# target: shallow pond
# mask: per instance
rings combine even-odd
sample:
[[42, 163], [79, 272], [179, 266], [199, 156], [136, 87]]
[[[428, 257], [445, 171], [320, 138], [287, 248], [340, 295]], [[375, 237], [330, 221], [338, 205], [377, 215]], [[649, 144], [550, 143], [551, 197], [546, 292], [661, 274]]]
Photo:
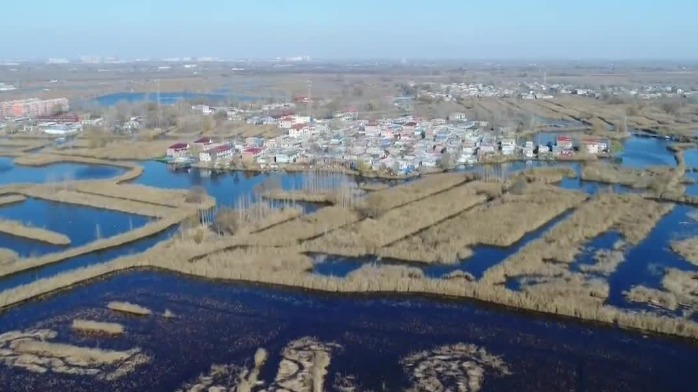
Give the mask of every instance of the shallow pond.
[[49, 165], [41, 167], [33, 167], [14, 165], [12, 159], [0, 157], [0, 185], [20, 183], [40, 183], [59, 182], [65, 180], [95, 180], [112, 178], [124, 173], [125, 169], [117, 167], [100, 165], [89, 165], [65, 163]]
[[[21, 222], [29, 226], [39, 227], [67, 235], [71, 240], [70, 246], [75, 247], [84, 245], [98, 239], [111, 237], [140, 227], [146, 224], [151, 218], [114, 211], [34, 199], [27, 199], [25, 201], [0, 208], [0, 219], [8, 219]], [[10, 248], [22, 256], [37, 256], [61, 249], [61, 247], [53, 246], [37, 241], [20, 239], [16, 237], [0, 233], [0, 247]]]
[[[121, 379], [110, 382], [87, 376], [68, 376], [55, 373], [40, 374], [0, 365], [0, 384], [12, 390], [35, 391], [172, 391], [208, 370], [211, 364], [249, 365], [256, 348], [263, 347], [271, 353], [259, 377], [267, 384], [274, 380], [283, 348], [290, 342], [309, 335], [320, 341], [336, 344], [325, 380], [325, 390], [338, 391], [333, 382], [344, 375], [354, 375], [361, 390], [402, 391], [412, 384], [400, 360], [415, 352], [460, 343], [471, 344], [501, 358], [509, 374], [499, 373], [483, 365], [482, 391], [541, 391], [602, 390], [625, 391], [692, 390], [698, 364], [695, 360], [698, 350], [695, 344], [625, 332], [611, 328], [547, 318], [464, 301], [454, 302], [409, 296], [353, 296], [310, 293], [240, 284], [221, 284], [152, 272], [131, 272], [113, 276], [10, 309], [0, 315], [2, 331], [48, 328], [59, 332], [55, 341], [89, 347], [124, 350], [138, 347], [153, 360]], [[118, 338], [80, 335], [69, 330], [73, 317], [121, 323], [126, 327], [126, 334]], [[131, 317], [106, 310], [106, 303], [115, 300], [130, 301], [150, 308], [155, 314], [143, 317]], [[160, 315], [170, 309], [177, 316], [169, 321]], [[467, 381], [475, 374], [462, 376]]]

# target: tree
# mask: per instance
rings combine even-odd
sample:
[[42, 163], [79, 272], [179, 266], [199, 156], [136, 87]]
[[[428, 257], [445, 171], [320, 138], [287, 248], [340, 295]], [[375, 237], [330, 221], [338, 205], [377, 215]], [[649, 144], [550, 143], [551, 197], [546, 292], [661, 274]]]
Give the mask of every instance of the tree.
[[218, 125], [227, 120], [228, 113], [227, 110], [219, 109], [221, 110], [216, 111], [213, 116], [216, 123]]
[[240, 225], [239, 218], [240, 214], [236, 211], [232, 209], [225, 209], [218, 212], [215, 219], [214, 224], [214, 229], [220, 233], [226, 234], [233, 235], [238, 231]]
[[207, 195], [206, 191], [203, 187], [199, 186], [195, 186], [190, 189], [187, 193], [185, 197], [185, 203], [202, 203]]
[[441, 169], [446, 170], [450, 170], [454, 168], [456, 162], [455, 158], [453, 154], [447, 151], [441, 154], [441, 160], [440, 165]]

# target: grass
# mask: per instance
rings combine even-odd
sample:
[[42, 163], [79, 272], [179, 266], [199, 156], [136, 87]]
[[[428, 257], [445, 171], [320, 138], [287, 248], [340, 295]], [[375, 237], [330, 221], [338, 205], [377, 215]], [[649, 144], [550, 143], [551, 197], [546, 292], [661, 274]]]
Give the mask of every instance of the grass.
[[142, 306], [127, 302], [113, 301], [107, 304], [107, 308], [114, 311], [131, 314], [143, 316], [149, 315], [152, 313], [151, 310]]
[[364, 191], [368, 192], [372, 192], [384, 190], [391, 187], [389, 185], [384, 183], [379, 182], [377, 183], [365, 183], [358, 186], [358, 188]]
[[403, 239], [380, 251], [381, 256], [405, 260], [429, 262], [454, 263], [471, 255], [473, 246], [484, 245], [507, 247], [517, 242], [527, 233], [533, 231], [565, 211], [579, 204], [587, 198], [583, 193], [562, 190], [556, 187], [536, 183], [527, 185], [520, 195], [507, 194], [486, 204], [476, 206], [453, 217], [428, 228], [417, 234]]
[[[601, 194], [577, 208], [571, 216], [555, 226], [542, 236], [502, 262], [486, 271], [483, 280], [491, 284], [504, 283], [508, 277], [531, 275], [542, 275], [549, 276], [559, 274], [561, 270], [565, 270], [565, 266], [573, 262], [580, 251], [583, 244], [601, 234], [610, 230], [617, 230], [631, 246], [644, 239], [660, 218], [670, 210], [672, 206], [662, 204], [636, 196], [622, 196], [611, 194]], [[555, 263], [562, 263], [564, 266], [556, 266]]]
[[62, 246], [69, 245], [71, 242], [70, 238], [66, 235], [41, 228], [28, 226], [16, 221], [6, 220], [0, 219], [0, 233], [4, 233], [13, 236], [25, 238], [29, 239], [54, 245], [58, 245]]
[[0, 196], [0, 206], [4, 206], [8, 205], [22, 202], [26, 200], [26, 197], [22, 195], [2, 195], [4, 196]]
[[76, 331], [87, 333], [105, 334], [112, 335], [119, 335], [123, 334], [125, 330], [123, 325], [116, 323], [112, 323], [93, 321], [90, 320], [74, 319], [71, 325], [71, 328]]

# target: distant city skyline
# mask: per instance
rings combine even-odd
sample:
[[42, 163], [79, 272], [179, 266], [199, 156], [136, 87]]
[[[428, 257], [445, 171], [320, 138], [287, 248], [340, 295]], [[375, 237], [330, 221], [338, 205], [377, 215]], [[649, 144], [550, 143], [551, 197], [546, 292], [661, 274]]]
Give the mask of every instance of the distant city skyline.
[[506, 0], [495, 2], [469, 2], [460, 0], [340, 1], [283, 0], [264, 2], [246, 2], [215, 0], [204, 2], [174, 2], [162, 0], [128, 0], [98, 4], [84, 0], [66, 0], [59, 2], [45, 0], [37, 2], [11, 2], [3, 5], [3, 31], [6, 37], [0, 56], [3, 60], [78, 59], [82, 56], [153, 59], [193, 57], [211, 57], [230, 60], [287, 58], [301, 56], [322, 60], [361, 59], [539, 59], [572, 60], [614, 59], [621, 60], [698, 60], [698, 28], [692, 19], [698, 12], [698, 2], [694, 0], [635, 0], [567, 2], [540, 0]]

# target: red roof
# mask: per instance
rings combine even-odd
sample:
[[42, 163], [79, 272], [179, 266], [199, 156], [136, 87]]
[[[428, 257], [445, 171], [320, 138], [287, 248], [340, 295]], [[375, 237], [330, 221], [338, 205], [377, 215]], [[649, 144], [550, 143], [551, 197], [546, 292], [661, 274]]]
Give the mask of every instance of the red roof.
[[567, 141], [571, 142], [572, 140], [572, 138], [567, 136], [558, 136], [557, 139], [557, 141]]
[[306, 124], [294, 124], [293, 123], [292, 128], [296, 130], [300, 130], [306, 128]]
[[261, 153], [262, 149], [261, 148], [253, 147], [249, 147], [244, 150], [245, 154], [246, 153], [258, 154]]
[[208, 137], [203, 137], [198, 139], [193, 143], [200, 144], [208, 144], [212, 143], [212, 139]]
[[415, 122], [408, 122], [404, 125], [407, 126], [415, 126], [418, 124]]
[[177, 143], [172, 145], [168, 148], [173, 149], [184, 149], [189, 147], [188, 144], [184, 143]]
[[231, 147], [227, 145], [221, 145], [212, 148], [208, 150], [207, 151], [211, 153], [218, 153], [225, 152], [231, 150]]

